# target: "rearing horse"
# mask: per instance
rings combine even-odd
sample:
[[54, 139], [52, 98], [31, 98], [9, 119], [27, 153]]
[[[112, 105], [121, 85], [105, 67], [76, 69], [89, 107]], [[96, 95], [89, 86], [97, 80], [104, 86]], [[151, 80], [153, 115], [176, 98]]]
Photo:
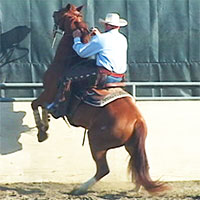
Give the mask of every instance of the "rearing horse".
[[[150, 176], [149, 171], [149, 167], [145, 147], [145, 141], [147, 134], [147, 127], [144, 119], [137, 107], [132, 97], [123, 97], [125, 98], [120, 98], [100, 108], [94, 107], [81, 102], [78, 107], [72, 118], [73, 125], [80, 126], [88, 129], [88, 138], [92, 156], [96, 164], [96, 172], [94, 176], [74, 190], [72, 194], [81, 194], [86, 193], [89, 188], [109, 173], [109, 169], [106, 158], [107, 150], [123, 146], [124, 146], [130, 156], [128, 168], [137, 191], [142, 185], [149, 193], [156, 193], [161, 192], [167, 189], [166, 185], [158, 181], [153, 181]], [[53, 16], [55, 23], [60, 29], [64, 31], [64, 35], [59, 44], [53, 63], [47, 71], [44, 78], [44, 91], [39, 98], [32, 102], [32, 107], [34, 112], [38, 113], [38, 106], [44, 107], [46, 103], [53, 102], [57, 88], [56, 88], [58, 80], [64, 72], [67, 72], [71, 65], [80, 61], [82, 59], [72, 50], [73, 41], [72, 32], [77, 28], [82, 31], [82, 42], [89, 42], [89, 37], [88, 28], [82, 17], [81, 10], [82, 7], [76, 7], [73, 5], [68, 4], [65, 8], [55, 12]], [[39, 135], [46, 132], [48, 128], [47, 117], [44, 115], [48, 114], [44, 111], [43, 116], [44, 120], [36, 118], [36, 123], [39, 130]], [[42, 126], [44, 130], [40, 130]]]

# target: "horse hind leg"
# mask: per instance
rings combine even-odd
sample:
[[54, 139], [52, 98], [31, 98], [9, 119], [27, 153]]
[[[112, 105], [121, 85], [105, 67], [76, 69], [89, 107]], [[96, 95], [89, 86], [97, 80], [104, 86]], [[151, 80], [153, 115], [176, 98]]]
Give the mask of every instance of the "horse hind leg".
[[132, 182], [136, 183], [135, 191], [138, 191], [140, 188], [140, 186], [143, 186], [148, 192], [152, 194], [156, 194], [164, 191], [168, 189], [168, 185], [167, 187], [164, 183], [157, 181], [153, 181], [150, 176], [149, 172], [149, 168], [145, 147], [145, 141], [147, 133], [147, 130], [146, 125], [143, 119], [138, 119], [140, 120], [136, 121], [133, 134], [129, 141], [125, 144], [125, 147], [128, 152], [130, 156], [130, 159], [128, 167], [129, 173], [130, 173], [132, 178]]
[[71, 193], [71, 194], [76, 195], [81, 195], [87, 193], [88, 189], [94, 185], [97, 182], [109, 173], [109, 170], [106, 158], [106, 154], [107, 152], [106, 150], [100, 151], [95, 151], [91, 148], [92, 155], [94, 160], [96, 164], [97, 170], [95, 176], [90, 179], [86, 182], [81, 185], [73, 190]]

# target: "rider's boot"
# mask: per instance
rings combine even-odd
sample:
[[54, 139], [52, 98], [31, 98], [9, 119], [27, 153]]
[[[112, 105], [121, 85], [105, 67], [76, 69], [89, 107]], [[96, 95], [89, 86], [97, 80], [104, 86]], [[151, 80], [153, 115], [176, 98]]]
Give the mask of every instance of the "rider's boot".
[[67, 113], [68, 108], [70, 100], [71, 93], [70, 89], [71, 81], [67, 81], [61, 85], [56, 96], [55, 101], [50, 104], [47, 105], [46, 108], [48, 111], [53, 117], [57, 119], [57, 118], [65, 116]]

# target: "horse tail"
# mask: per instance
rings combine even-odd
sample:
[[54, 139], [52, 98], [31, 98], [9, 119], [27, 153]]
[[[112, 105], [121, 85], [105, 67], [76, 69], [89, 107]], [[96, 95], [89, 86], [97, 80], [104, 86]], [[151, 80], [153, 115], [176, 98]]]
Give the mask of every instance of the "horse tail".
[[128, 171], [131, 175], [132, 179], [132, 182], [135, 182], [137, 190], [139, 190], [140, 186], [143, 186], [148, 192], [153, 194], [162, 192], [169, 188], [163, 183], [159, 181], [153, 181], [150, 176], [149, 171], [149, 166], [145, 148], [145, 141], [147, 133], [147, 129], [145, 121], [142, 119], [138, 119], [135, 123], [133, 134], [129, 141], [125, 145], [126, 149], [129, 153], [131, 157], [130, 158], [128, 166]]

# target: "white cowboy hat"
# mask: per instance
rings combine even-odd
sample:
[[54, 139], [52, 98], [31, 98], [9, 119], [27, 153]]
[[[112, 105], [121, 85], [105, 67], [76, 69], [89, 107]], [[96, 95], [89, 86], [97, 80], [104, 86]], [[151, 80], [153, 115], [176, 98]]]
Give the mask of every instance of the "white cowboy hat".
[[99, 23], [107, 24], [115, 26], [121, 26], [119, 27], [124, 26], [125, 26], [129, 23], [124, 19], [121, 19], [119, 15], [116, 13], [108, 13], [106, 16], [105, 20], [100, 18], [99, 21]]

